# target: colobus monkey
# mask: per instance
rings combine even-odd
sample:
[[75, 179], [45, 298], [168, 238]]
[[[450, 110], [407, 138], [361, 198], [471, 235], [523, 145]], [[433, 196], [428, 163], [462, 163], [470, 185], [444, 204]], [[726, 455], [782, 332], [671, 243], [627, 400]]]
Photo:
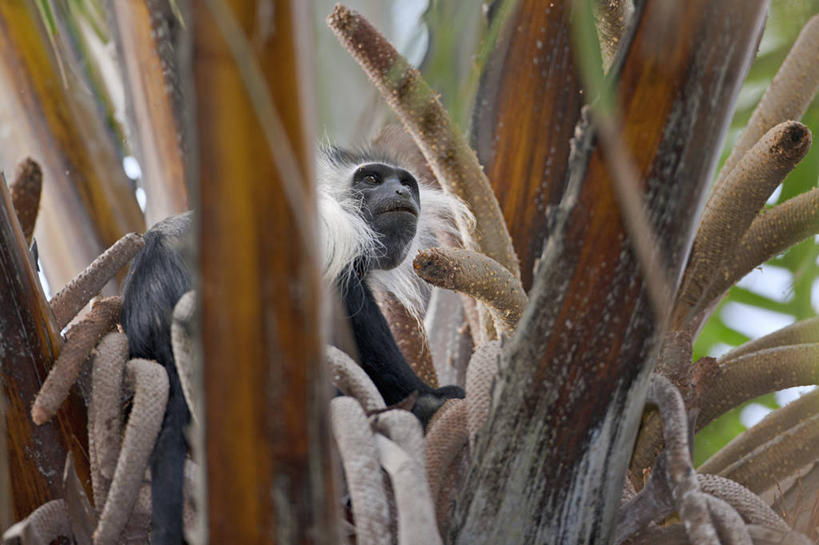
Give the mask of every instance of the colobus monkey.
[[[413, 313], [419, 314], [426, 286], [413, 272], [412, 259], [419, 249], [434, 245], [436, 232], [454, 232], [453, 217], [469, 218], [469, 213], [462, 203], [434, 188], [421, 186], [413, 175], [387, 154], [371, 150], [349, 151], [329, 146], [319, 151], [317, 189], [324, 279], [337, 287], [348, 315], [360, 362], [389, 406], [418, 392], [413, 412], [424, 423], [449, 398], [464, 398], [464, 391], [455, 385], [433, 389], [418, 378], [406, 362], [373, 295], [373, 288], [391, 293]], [[177, 300], [193, 286], [187, 255], [193, 213], [189, 212], [160, 221], [144, 235], [145, 248], [135, 257], [126, 280], [123, 297], [122, 324], [128, 336], [131, 356], [156, 360], [165, 366], [171, 382], [168, 403], [161, 431], [151, 458], [152, 490], [152, 544], [177, 545], [182, 542], [182, 487], [187, 446], [182, 432], [191, 419], [173, 359], [170, 334], [172, 313]]]

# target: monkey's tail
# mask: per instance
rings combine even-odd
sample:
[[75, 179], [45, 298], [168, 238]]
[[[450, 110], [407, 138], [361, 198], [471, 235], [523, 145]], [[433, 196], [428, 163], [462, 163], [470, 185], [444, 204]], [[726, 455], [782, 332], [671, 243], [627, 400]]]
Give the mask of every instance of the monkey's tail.
[[179, 545], [183, 543], [183, 500], [184, 468], [188, 450], [184, 432], [190, 421], [190, 415], [172, 355], [165, 366], [169, 376], [169, 396], [161, 430], [154, 448], [151, 459], [151, 491], [152, 505], [151, 544], [156, 545]]

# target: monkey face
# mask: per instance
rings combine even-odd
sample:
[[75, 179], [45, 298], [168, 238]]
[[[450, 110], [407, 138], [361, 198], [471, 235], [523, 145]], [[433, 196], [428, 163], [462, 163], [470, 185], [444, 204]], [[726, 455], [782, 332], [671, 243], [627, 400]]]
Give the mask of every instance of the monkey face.
[[381, 163], [369, 163], [358, 168], [353, 176], [352, 189], [361, 196], [362, 203], [361, 214], [376, 234], [381, 245], [378, 254], [370, 257], [372, 268], [387, 270], [398, 266], [405, 258], [416, 232], [420, 206], [419, 190], [417, 182], [413, 176], [405, 170]]

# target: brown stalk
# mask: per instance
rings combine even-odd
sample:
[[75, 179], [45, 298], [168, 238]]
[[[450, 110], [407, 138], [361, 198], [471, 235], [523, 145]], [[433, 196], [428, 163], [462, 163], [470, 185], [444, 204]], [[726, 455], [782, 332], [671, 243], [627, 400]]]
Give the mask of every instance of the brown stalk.
[[50, 304], [59, 328], [64, 328], [71, 320], [105, 285], [109, 281], [144, 247], [144, 242], [141, 236], [135, 233], [131, 233], [124, 236], [89, 265], [51, 299]]
[[[718, 452], [703, 463], [698, 470], [702, 473], [726, 474], [734, 465], [747, 463], [746, 458], [755, 458], [757, 464], [766, 465], [771, 463], [763, 460], [770, 452], [776, 459], [782, 458], [781, 453], [772, 453], [777, 449], [776, 445], [790, 442], [797, 428], [815, 426], [819, 420], [819, 389], [814, 391], [771, 413], [755, 426], [745, 431], [733, 439]], [[784, 447], [794, 447], [798, 450], [808, 449], [809, 443], [804, 442]], [[765, 488], [753, 487], [758, 492], [763, 492]], [[781, 474], [789, 477], [789, 473]], [[788, 467], [794, 468], [789, 462]]]
[[[793, 426], [724, 468], [720, 473], [733, 480], [747, 487], [758, 494], [792, 476], [807, 464], [816, 461], [816, 453], [819, 448], [819, 416], [815, 413], [809, 418], [796, 412], [800, 407], [791, 407], [795, 402], [769, 415], [769, 417], [780, 412], [786, 413], [779, 418], [798, 422]], [[817, 400], [811, 400], [815, 404]]]
[[74, 325], [66, 334], [66, 343], [35, 399], [31, 412], [32, 419], [38, 425], [42, 425], [55, 415], [57, 410], [69, 394], [70, 389], [76, 381], [83, 364], [102, 337], [113, 328], [119, 319], [121, 307], [121, 298], [117, 296], [103, 299], [95, 303], [88, 316]]
[[718, 416], [746, 401], [767, 393], [795, 386], [811, 385], [819, 383], [819, 342], [766, 349], [729, 360], [699, 360], [707, 362], [694, 369], [697, 376], [697, 387], [700, 391], [701, 411], [697, 421], [697, 430], [701, 429]]
[[34, 230], [39, 210], [42, 187], [42, 170], [37, 162], [30, 158], [26, 158], [18, 167], [14, 180], [9, 188], [13, 205], [24, 234], [27, 244], [31, 244]]
[[[422, 151], [444, 191], [451, 192], [468, 204], [476, 219], [475, 239], [479, 249], [502, 265], [516, 277], [520, 277], [518, 261], [497, 200], [473, 150], [452, 123], [434, 93], [417, 70], [407, 63], [380, 33], [359, 14], [338, 3], [328, 18], [328, 24], [337, 37], [361, 66], [399, 117]], [[459, 225], [464, 241], [473, 239], [466, 225]]]
[[716, 275], [703, 300], [713, 301], [754, 268], [801, 241], [819, 233], [819, 188], [815, 188], [810, 191], [797, 196], [756, 216], [734, 251], [733, 255], [722, 264], [721, 273]]
[[413, 263], [416, 273], [427, 282], [443, 288], [455, 290], [471, 296], [486, 304], [497, 325], [502, 327], [506, 335], [513, 332], [528, 301], [519, 279], [494, 260], [485, 255], [468, 250], [455, 248], [433, 248], [419, 252]]
[[434, 388], [438, 387], [439, 383], [423, 324], [415, 317], [391, 294], [378, 292], [376, 296], [380, 307], [387, 321], [398, 346], [413, 371], [427, 384]]
[[819, 343], [819, 316], [797, 322], [764, 336], [745, 343], [723, 355], [720, 360], [729, 361], [762, 350], [784, 346], [802, 344]]
[[720, 270], [726, 259], [737, 246], [769, 196], [808, 151], [812, 139], [810, 131], [803, 124], [788, 120], [770, 129], [761, 140], [754, 145], [724, 180], [714, 188], [703, 213], [675, 306], [675, 324], [680, 326], [686, 318], [699, 311], [710, 302], [704, 298], [714, 280], [716, 270]]
[[[266, 3], [272, 10], [259, 10], [257, 3], [240, 0], [204, 0], [189, 11], [193, 37], [192, 87], [195, 91], [193, 115], [197, 129], [196, 151], [199, 192], [196, 207], [201, 216], [198, 245], [200, 335], [203, 361], [204, 444], [208, 493], [203, 505], [210, 542], [259, 543], [284, 534], [293, 542], [335, 543], [336, 511], [326, 399], [328, 395], [320, 312], [321, 287], [315, 237], [316, 211], [312, 169], [315, 141], [311, 119], [312, 64], [310, 3], [299, 0], [277, 0]], [[226, 366], [225, 361], [243, 361], [242, 366]]]
[[800, 119], [819, 89], [819, 71], [815, 70], [819, 62], [819, 15], [813, 17], [806, 23], [781, 66], [753, 113], [744, 131], [725, 163], [715, 183], [716, 189], [724, 182], [744, 156], [770, 128], [781, 122]]

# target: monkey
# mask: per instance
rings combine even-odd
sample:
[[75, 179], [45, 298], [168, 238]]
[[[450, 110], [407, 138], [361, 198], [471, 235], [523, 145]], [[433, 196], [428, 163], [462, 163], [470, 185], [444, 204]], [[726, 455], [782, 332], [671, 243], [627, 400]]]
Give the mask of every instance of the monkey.
[[[453, 224], [456, 216], [468, 222], [472, 217], [465, 204], [433, 187], [423, 185], [388, 152], [371, 148], [348, 150], [332, 146], [320, 146], [317, 156], [317, 192], [323, 277], [326, 283], [338, 289], [355, 343], [360, 363], [388, 405], [394, 405], [417, 393], [412, 410], [423, 425], [448, 398], [464, 398], [463, 388], [452, 385], [434, 389], [422, 381], [406, 362], [373, 295], [373, 290], [388, 292], [418, 318], [429, 287], [412, 271], [412, 257], [421, 249], [434, 245], [437, 232], [457, 233]], [[194, 287], [190, 262], [192, 211], [162, 220], [144, 234], [145, 246], [133, 260], [124, 285], [121, 323], [128, 337], [130, 356], [156, 360], [167, 369], [170, 385], [168, 401], [162, 427], [151, 457], [152, 491], [152, 543], [161, 545], [182, 544], [182, 489], [187, 446], [183, 431], [190, 422], [190, 412], [185, 401], [171, 347], [170, 329], [173, 309], [180, 297]]]

